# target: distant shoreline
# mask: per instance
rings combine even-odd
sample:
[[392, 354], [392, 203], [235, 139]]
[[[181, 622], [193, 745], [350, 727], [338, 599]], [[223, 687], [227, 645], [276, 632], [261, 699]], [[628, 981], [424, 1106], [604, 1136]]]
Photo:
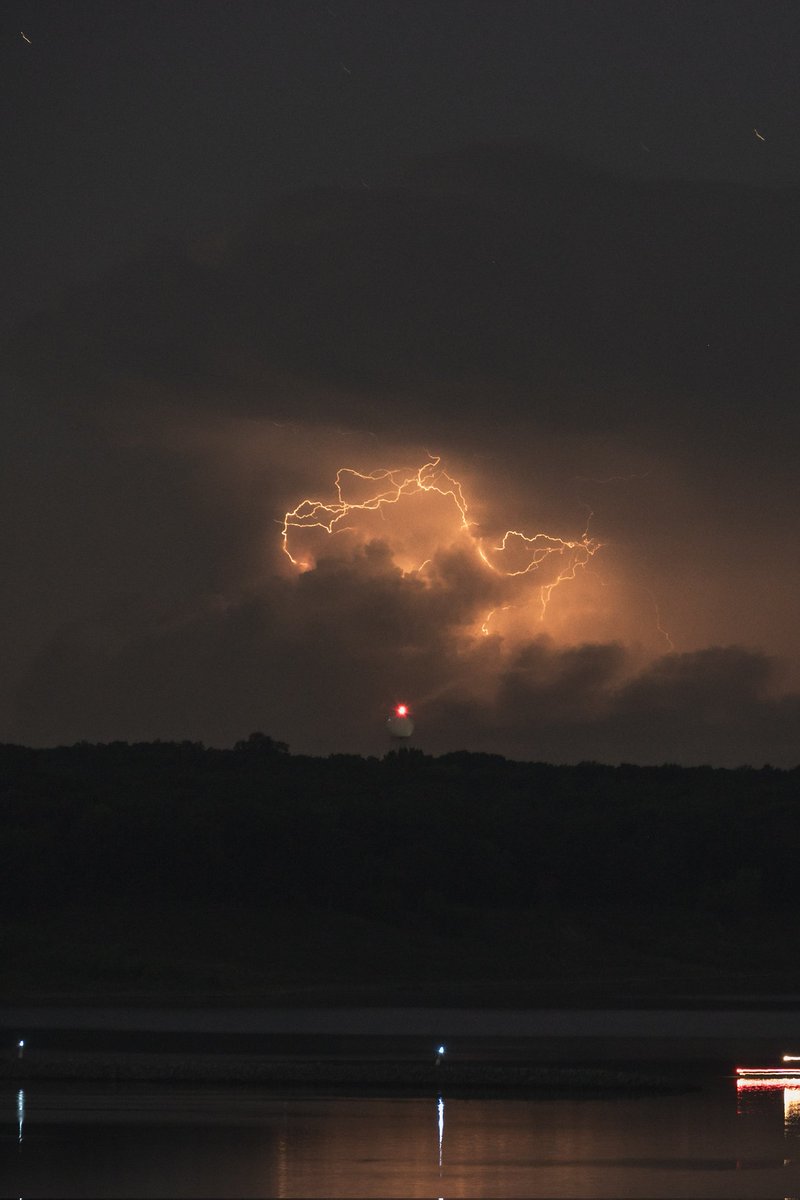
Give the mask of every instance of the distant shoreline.
[[571, 981], [509, 980], [500, 983], [456, 982], [425, 982], [414, 985], [383, 983], [298, 983], [232, 991], [170, 990], [51, 990], [6, 986], [0, 1013], [11, 1008], [36, 1010], [59, 1009], [170, 1009], [214, 1011], [240, 1009], [418, 1009], [422, 1008], [539, 1010], [544, 1009], [716, 1010], [737, 1011], [797, 1008], [800, 1013], [800, 979], [793, 979], [763, 992], [754, 989], [755, 978], [732, 986], [730, 980], [616, 979], [603, 983], [579, 978]]
[[280, 1087], [327, 1088], [443, 1090], [480, 1092], [489, 1090], [594, 1092], [599, 1091], [686, 1091], [692, 1086], [683, 1080], [670, 1079], [646, 1070], [624, 1070], [594, 1066], [572, 1066], [486, 1062], [447, 1062], [366, 1059], [326, 1060], [258, 1055], [158, 1053], [46, 1053], [29, 1054], [23, 1059], [6, 1057], [0, 1060], [0, 1077], [22, 1083], [42, 1081], [206, 1083], [271, 1085]]
[[162, 1004], [141, 1006], [135, 1004], [7, 1005], [0, 1007], [0, 1030], [19, 1031], [19, 1037], [37, 1029], [80, 1031], [85, 1030], [173, 1034], [269, 1036], [397, 1037], [410, 1036], [439, 1038], [445, 1034], [462, 1038], [602, 1039], [797, 1039], [800, 1016], [797, 1001], [763, 1005], [728, 1004], [688, 1006], [672, 1004], [624, 1006], [567, 1004], [530, 1007], [497, 1007], [490, 1005], [341, 1005], [195, 1005]]
[[[589, 1070], [597, 1086], [606, 1086], [624, 1070], [626, 1086], [644, 1073], [649, 1086], [656, 1075], [732, 1072], [736, 1064], [776, 1064], [783, 1053], [800, 1053], [800, 1022], [797, 1003], [780, 1007], [612, 1008], [570, 1007], [539, 1009], [396, 1007], [134, 1006], [25, 1006], [0, 1008], [0, 1074], [7, 1078], [141, 1078], [338, 1086], [435, 1086], [436, 1079], [448, 1079], [453, 1086], [555, 1086], [555, 1076], [581, 1087]], [[448, 1054], [434, 1074], [434, 1048], [444, 1041]], [[17, 1058], [18, 1039], [25, 1039], [24, 1059]]]

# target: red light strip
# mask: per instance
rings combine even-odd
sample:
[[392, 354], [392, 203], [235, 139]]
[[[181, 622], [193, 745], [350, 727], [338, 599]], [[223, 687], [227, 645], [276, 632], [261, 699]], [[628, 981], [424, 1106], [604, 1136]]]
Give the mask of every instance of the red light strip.
[[773, 1076], [765, 1075], [760, 1077], [756, 1076], [741, 1077], [737, 1078], [737, 1090], [769, 1090], [800, 1089], [800, 1077], [789, 1077], [777, 1078]]

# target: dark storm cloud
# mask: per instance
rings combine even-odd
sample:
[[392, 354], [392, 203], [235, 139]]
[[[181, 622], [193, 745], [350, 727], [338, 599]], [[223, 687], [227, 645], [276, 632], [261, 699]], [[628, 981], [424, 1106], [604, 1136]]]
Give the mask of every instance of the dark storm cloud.
[[5, 285], [0, 301], [0, 321], [21, 307], [29, 309], [58, 282], [91, 277], [154, 237], [224, 226], [237, 229], [269, 190], [305, 187], [314, 181], [375, 191], [383, 175], [414, 156], [477, 140], [535, 136], [555, 148], [637, 177], [729, 179], [774, 185], [800, 179], [796, 47], [800, 22], [796, 6], [781, 0], [708, 0], [701, 4], [561, 1], [557, 4], [482, 0], [343, 0], [338, 3], [180, 0], [167, 4], [144, 0], [39, 0], [22, 19], [32, 45], [15, 33], [0, 44], [0, 80], [3, 86], [5, 191], [10, 212], [0, 256]]
[[[378, 731], [387, 706], [401, 698], [417, 701], [428, 750], [477, 748], [536, 758], [795, 762], [799, 701], [778, 695], [779, 672], [763, 654], [739, 648], [707, 649], [720, 641], [763, 642], [777, 654], [796, 652], [797, 573], [790, 562], [796, 529], [792, 444], [799, 370], [792, 291], [800, 269], [798, 192], [620, 180], [522, 145], [474, 149], [431, 159], [372, 189], [317, 189], [272, 199], [248, 229], [235, 236], [159, 245], [17, 328], [7, 356], [21, 413], [9, 444], [28, 448], [5, 479], [16, 526], [12, 559], [33, 598], [17, 613], [5, 736], [27, 741], [186, 736], [231, 743], [256, 726], [302, 750], [383, 750]], [[321, 555], [314, 569], [294, 577], [278, 546], [280, 517], [304, 495], [329, 497], [335, 465], [353, 458], [365, 470], [409, 461], [408, 446], [431, 444], [465, 462], [484, 487], [479, 517], [494, 534], [520, 519], [576, 535], [590, 507], [604, 549], [597, 578], [611, 592], [612, 566], [628, 579], [618, 590], [620, 612], [636, 592], [652, 627], [655, 601], [680, 653], [650, 662], [632, 635], [623, 647], [616, 612], [594, 639], [484, 638], [475, 633], [488, 609], [509, 599], [509, 587], [454, 545], [440, 549], [425, 579], [402, 574], [380, 539]]]
[[796, 761], [800, 697], [775, 695], [773, 666], [764, 655], [733, 647], [662, 657], [643, 667], [620, 644], [560, 646], [544, 635], [508, 650], [498, 638], [464, 639], [464, 621], [470, 616], [443, 575], [430, 587], [397, 571], [385, 546], [373, 543], [349, 560], [325, 560], [295, 581], [275, 581], [236, 605], [217, 603], [194, 615], [163, 614], [156, 620], [113, 618], [61, 629], [43, 650], [21, 687], [19, 712], [30, 737], [37, 741], [130, 738], [205, 736], [225, 744], [254, 724], [290, 741], [295, 751], [383, 753], [380, 725], [391, 704], [413, 693], [423, 748], [434, 753], [466, 748], [530, 759], [705, 763], [793, 765]]
[[794, 285], [800, 265], [795, 233], [800, 193], [697, 184], [632, 182], [574, 166], [528, 145], [475, 149], [433, 159], [393, 184], [370, 190], [321, 189], [274, 199], [245, 233], [214, 245], [165, 245], [65, 299], [63, 307], [27, 323], [12, 352], [19, 372], [40, 377], [81, 401], [114, 405], [145, 385], [191, 390], [192, 401], [317, 420], [334, 409], [339, 420], [393, 424], [390, 406], [369, 406], [376, 395], [400, 394], [416, 416], [427, 388], [436, 385], [438, 415], [444, 419], [462, 411], [464, 384], [486, 380], [505, 399], [509, 418], [519, 410], [520, 391], [560, 392], [558, 406], [537, 404], [537, 418], [562, 430], [652, 421], [641, 389], [667, 394], [673, 407], [686, 411], [702, 394], [709, 419], [739, 426], [735, 399], [758, 392], [763, 409], [779, 416], [800, 380], [793, 313]]
[[487, 720], [498, 724], [492, 731], [513, 755], [530, 757], [533, 746], [538, 757], [570, 762], [580, 758], [614, 761], [703, 763], [795, 765], [798, 756], [797, 739], [800, 726], [800, 695], [776, 695], [776, 667], [761, 653], [737, 647], [712, 647], [698, 652], [665, 656], [631, 673], [632, 666], [623, 647], [610, 645], [558, 648], [541, 639], [522, 649], [503, 674], [495, 706], [460, 704], [455, 712], [440, 717], [445, 726], [455, 717], [468, 734], [488, 745]]

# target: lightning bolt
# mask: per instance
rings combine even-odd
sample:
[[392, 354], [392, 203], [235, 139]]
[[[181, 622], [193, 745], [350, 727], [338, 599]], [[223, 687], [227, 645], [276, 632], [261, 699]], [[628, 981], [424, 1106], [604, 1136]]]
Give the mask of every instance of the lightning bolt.
[[[295, 528], [319, 528], [330, 534], [344, 531], [343, 521], [354, 512], [383, 512], [385, 506], [398, 503], [403, 497], [422, 492], [436, 493], [453, 499], [459, 515], [461, 529], [468, 529], [467, 506], [460, 483], [440, 468], [441, 457], [431, 456], [428, 461], [415, 471], [401, 468], [376, 470], [365, 474], [352, 468], [339, 468], [335, 480], [336, 500], [331, 502], [304, 499], [292, 510], [285, 514], [282, 525], [281, 538], [283, 551], [294, 565], [308, 570], [309, 564], [295, 559], [289, 547], [289, 530]], [[374, 494], [359, 502], [348, 500], [345, 495], [346, 485], [353, 480], [376, 484]]]
[[676, 648], [673, 640], [668, 631], [662, 626], [660, 607], [655, 595], [649, 587], [641, 585], [643, 591], [647, 594], [651, 601], [653, 608], [657, 632], [663, 637], [670, 653], [674, 652]]
[[[592, 514], [590, 513], [583, 533], [579, 539], [570, 540], [543, 533], [537, 533], [530, 536], [519, 530], [507, 530], [499, 543], [492, 548], [495, 554], [510, 552], [510, 547], [516, 546], [522, 551], [522, 565], [514, 569], [504, 570], [495, 566], [482, 545], [478, 544], [478, 552], [485, 563], [492, 569], [509, 577], [525, 575], [537, 570], [554, 556], [561, 560], [556, 577], [552, 582], [541, 586], [540, 593], [543, 618], [552, 592], [561, 583], [575, 578], [576, 571], [587, 564], [601, 546], [600, 542], [589, 536], [588, 527]], [[515, 557], [519, 562], [518, 553]]]
[[479, 629], [484, 636], [488, 636], [490, 632], [489, 625], [493, 616], [494, 616], [497, 611], [507, 611], [518, 606], [510, 605], [505, 605], [491, 609], [487, 614]]
[[[285, 514], [281, 526], [281, 550], [299, 570], [308, 570], [313, 564], [292, 552], [294, 530], [318, 529], [330, 535], [354, 528], [348, 522], [359, 512], [384, 514], [387, 507], [415, 494], [435, 493], [452, 501], [458, 531], [467, 534], [476, 554], [488, 570], [502, 577], [513, 578], [537, 574], [547, 565], [555, 569], [555, 576], [538, 586], [540, 620], [544, 619], [552, 593], [559, 585], [576, 577], [577, 571], [585, 567], [602, 546], [601, 541], [589, 535], [590, 511], [583, 532], [578, 538], [569, 539], [542, 532], [530, 534], [518, 529], [508, 529], [498, 543], [492, 544], [474, 533], [475, 523], [468, 518], [469, 509], [462, 484], [442, 467], [440, 456], [431, 455], [419, 468], [379, 469], [365, 473], [350, 467], [339, 468], [334, 481], [335, 499], [328, 501], [306, 498]], [[368, 485], [366, 499], [349, 499], [354, 488]], [[484, 620], [479, 630], [487, 636], [494, 608]], [[430, 559], [415, 570], [419, 573]], [[503, 605], [501, 610], [519, 606]]]

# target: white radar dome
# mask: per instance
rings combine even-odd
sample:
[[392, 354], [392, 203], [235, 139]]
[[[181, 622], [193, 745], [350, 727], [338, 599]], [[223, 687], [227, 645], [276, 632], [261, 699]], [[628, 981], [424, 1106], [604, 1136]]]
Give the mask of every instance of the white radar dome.
[[407, 705], [401, 704], [396, 706], [394, 711], [387, 721], [387, 728], [390, 735], [396, 738], [407, 738], [411, 736], [414, 730], [414, 723], [410, 716]]

